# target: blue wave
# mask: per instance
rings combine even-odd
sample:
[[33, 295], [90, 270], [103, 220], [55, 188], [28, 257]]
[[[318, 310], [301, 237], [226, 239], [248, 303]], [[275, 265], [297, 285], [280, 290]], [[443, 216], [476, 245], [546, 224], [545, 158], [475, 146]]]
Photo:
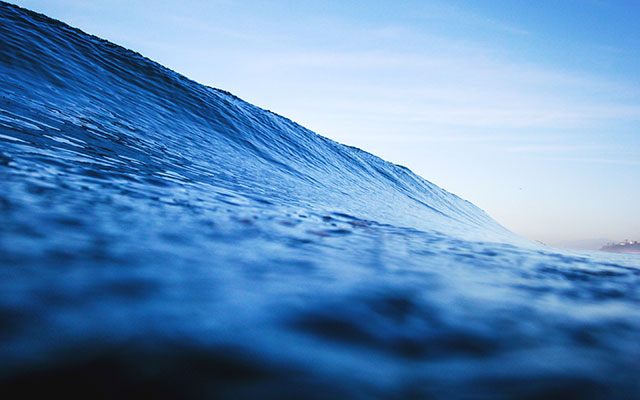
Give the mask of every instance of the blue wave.
[[553, 250], [515, 236], [473, 205], [400, 167], [359, 149], [333, 142], [283, 117], [250, 104], [225, 91], [203, 86], [136, 53], [46, 17], [6, 3], [0, 3], [0, 259], [0, 392], [50, 390], [80, 395], [230, 398], [467, 398], [634, 397], [640, 394], [637, 338], [640, 331], [638, 258]]

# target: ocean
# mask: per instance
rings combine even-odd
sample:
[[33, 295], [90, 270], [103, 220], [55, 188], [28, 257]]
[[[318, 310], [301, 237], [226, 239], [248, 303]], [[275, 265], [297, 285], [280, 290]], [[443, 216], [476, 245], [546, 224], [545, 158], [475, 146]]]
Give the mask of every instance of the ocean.
[[286, 118], [246, 102], [225, 91], [201, 85], [131, 51], [47, 17], [0, 2], [0, 394], [5, 398], [58, 394], [74, 397], [120, 398], [333, 399], [635, 399], [640, 398], [640, 256], [559, 250], [529, 241], [507, 230], [476, 206], [401, 167], [359, 149], [334, 142]]

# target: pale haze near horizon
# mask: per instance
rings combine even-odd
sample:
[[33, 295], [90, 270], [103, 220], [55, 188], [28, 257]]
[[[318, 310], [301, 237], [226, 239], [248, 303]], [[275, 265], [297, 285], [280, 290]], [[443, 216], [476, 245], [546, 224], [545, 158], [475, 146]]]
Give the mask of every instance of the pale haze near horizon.
[[[12, 3], [42, 13], [136, 51], [200, 83], [227, 90], [252, 103], [285, 116], [322, 135], [366, 150], [409, 169], [478, 206], [507, 228], [523, 236], [557, 246], [596, 247], [603, 240], [640, 239], [640, 23], [640, 2], [620, 1], [613, 4], [598, 1], [532, 2], [496, 1], [463, 2], [237, 1], [133, 1], [25, 0]], [[599, 238], [588, 246], [576, 242]]]

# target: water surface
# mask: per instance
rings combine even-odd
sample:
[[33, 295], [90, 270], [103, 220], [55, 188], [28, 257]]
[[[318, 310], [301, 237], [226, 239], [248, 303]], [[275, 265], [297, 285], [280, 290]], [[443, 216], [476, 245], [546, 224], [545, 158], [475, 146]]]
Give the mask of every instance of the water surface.
[[639, 257], [562, 251], [531, 243], [507, 231], [477, 207], [400, 167], [356, 148], [340, 145], [273, 113], [247, 103], [224, 91], [202, 86], [139, 55], [40, 15], [0, 2], [0, 394], [18, 390], [24, 395], [60, 391], [79, 396], [182, 398], [441, 398], [446, 399], [549, 398], [590, 398], [631, 399], [640, 397], [640, 266]]

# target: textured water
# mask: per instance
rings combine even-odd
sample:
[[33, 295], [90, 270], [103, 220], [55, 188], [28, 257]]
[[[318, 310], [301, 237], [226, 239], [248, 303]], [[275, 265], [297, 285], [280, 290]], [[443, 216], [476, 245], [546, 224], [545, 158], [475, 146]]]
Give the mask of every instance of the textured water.
[[0, 395], [62, 392], [81, 397], [232, 398], [444, 398], [583, 398], [634, 399], [640, 396], [640, 257], [559, 251], [523, 240], [497, 224], [480, 209], [402, 168], [360, 150], [325, 139], [287, 119], [247, 103], [226, 92], [197, 84], [139, 55], [40, 15], [0, 2]]

